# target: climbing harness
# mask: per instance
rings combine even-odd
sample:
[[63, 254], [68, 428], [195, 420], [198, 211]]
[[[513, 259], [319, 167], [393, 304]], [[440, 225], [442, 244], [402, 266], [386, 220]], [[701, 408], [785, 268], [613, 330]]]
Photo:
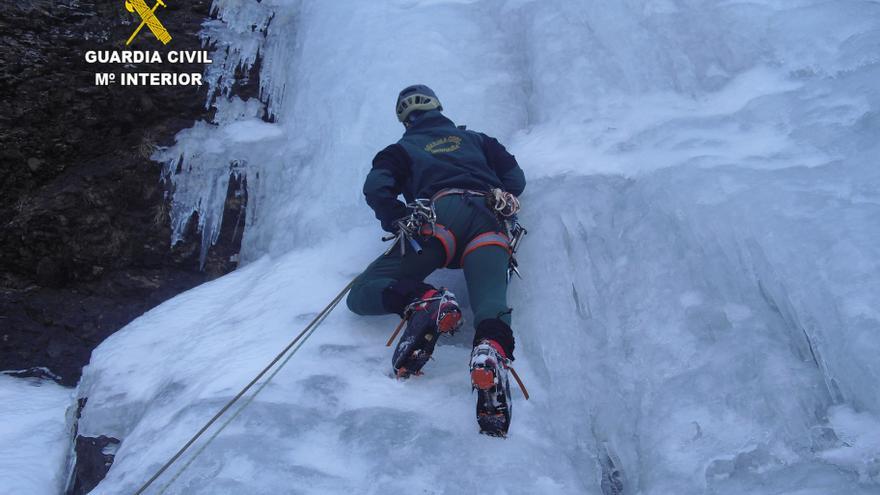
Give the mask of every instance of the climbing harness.
[[[483, 245], [496, 245], [507, 248], [509, 255], [509, 261], [507, 273], [507, 281], [509, 282], [513, 275], [522, 278], [515, 255], [524, 237], [529, 232], [519, 223], [517, 214], [520, 209], [520, 202], [514, 195], [497, 188], [491, 190], [487, 192], [457, 188], [448, 188], [438, 192], [430, 200], [432, 204], [441, 198], [452, 195], [460, 195], [466, 197], [481, 197], [485, 198], [487, 208], [493, 213], [495, 218], [503, 228], [503, 233], [493, 233], [499, 237], [489, 240], [487, 233], [477, 237], [484, 237], [485, 244], [477, 245], [473, 244], [477, 239], [472, 240], [466, 247], [462, 259], [466, 254]], [[500, 236], [506, 236], [505, 240], [501, 241]]]
[[467, 244], [462, 254], [462, 264], [463, 266], [465, 257], [476, 249], [488, 246], [498, 246], [506, 250], [510, 255], [510, 239], [506, 234], [498, 232], [485, 232], [485, 233], [478, 235]]
[[[486, 201], [486, 205], [503, 228], [504, 232], [486, 232], [477, 236], [466, 245], [461, 257], [461, 264], [469, 253], [481, 247], [493, 245], [504, 248], [509, 253], [509, 263], [506, 277], [508, 282], [515, 275], [522, 278], [515, 255], [524, 237], [528, 232], [518, 221], [517, 213], [520, 209], [520, 202], [514, 195], [497, 188], [488, 192], [457, 188], [447, 188], [436, 193], [429, 199], [417, 199], [406, 207], [410, 209], [410, 215], [396, 221], [399, 229], [396, 234], [383, 237], [383, 241], [395, 240], [384, 254], [389, 255], [395, 246], [399, 245], [401, 256], [405, 254], [406, 245], [411, 245], [417, 254], [421, 254], [422, 250], [421, 246], [415, 238], [416, 233], [428, 237], [435, 237], [442, 243], [446, 256], [445, 267], [451, 262], [457, 247], [455, 235], [444, 226], [438, 223], [434, 205], [440, 198], [457, 194], [466, 197], [483, 197]], [[386, 347], [392, 346], [417, 305], [440, 299], [444, 296], [436, 296], [428, 299], [414, 301], [405, 308], [401, 319], [386, 342]], [[509, 369], [525, 398], [529, 400], [529, 394], [523, 382], [508, 360], [504, 368]]]
[[[428, 237], [436, 237], [443, 247], [446, 255], [444, 267], [450, 264], [458, 247], [454, 234], [443, 225], [438, 223], [434, 204], [441, 198], [452, 195], [459, 195], [467, 197], [485, 197], [487, 206], [495, 215], [505, 232], [486, 232], [476, 237], [466, 245], [461, 258], [462, 264], [466, 255], [478, 248], [491, 245], [502, 247], [508, 251], [509, 260], [506, 278], [509, 283], [513, 275], [522, 278], [515, 255], [524, 237], [528, 232], [518, 221], [517, 214], [520, 208], [519, 200], [513, 195], [496, 188], [488, 192], [457, 188], [447, 188], [436, 193], [430, 199], [422, 198], [408, 204], [410, 215], [397, 220], [398, 233], [382, 237], [383, 241], [394, 241], [384, 254], [389, 255], [395, 246], [399, 246], [401, 256], [405, 256], [407, 244], [419, 255], [423, 252], [421, 245], [416, 239], [416, 234]], [[409, 315], [405, 310], [403, 317], [385, 345], [390, 347], [400, 332]]]
[[417, 236], [437, 238], [444, 249], [445, 255], [444, 267], [448, 266], [453, 260], [457, 245], [455, 235], [442, 224], [438, 224], [433, 199], [417, 199], [406, 206], [410, 211], [410, 215], [396, 221], [397, 233], [382, 237], [383, 241], [394, 241], [384, 254], [389, 255], [395, 246], [399, 246], [401, 256], [405, 256], [407, 245], [418, 254], [422, 253], [423, 249], [420, 243], [416, 238]]
[[[421, 246], [415, 238], [415, 233], [439, 239], [446, 253], [446, 263], [442, 266], [448, 266], [454, 255], [456, 247], [455, 235], [448, 229], [437, 222], [437, 213], [434, 209], [434, 203], [447, 196], [482, 197], [486, 199], [486, 205], [502, 227], [504, 233], [494, 233], [498, 236], [484, 245], [498, 245], [506, 248], [510, 256], [507, 268], [507, 282], [515, 275], [522, 278], [516, 256], [516, 252], [528, 231], [520, 224], [517, 215], [520, 209], [519, 199], [514, 195], [497, 188], [490, 191], [475, 191], [471, 189], [450, 188], [441, 190], [429, 199], [418, 199], [406, 206], [411, 210], [410, 216], [398, 220], [399, 229], [397, 233], [381, 238], [385, 241], [396, 240], [384, 254], [390, 253], [394, 246], [399, 245], [401, 257], [406, 253], [406, 244], [411, 245], [418, 254], [422, 252]], [[474, 239], [468, 244], [462, 257], [481, 245], [473, 245]], [[506, 235], [504, 242], [499, 238]]]
[[453, 261], [457, 246], [457, 242], [454, 234], [442, 224], [436, 222], [430, 225], [426, 224], [422, 226], [419, 232], [422, 236], [429, 237], [434, 237], [438, 239], [444, 249], [445, 255], [445, 261], [443, 267], [447, 266]]
[[487, 196], [487, 192], [474, 190], [459, 188], [448, 188], [440, 191], [436, 193], [432, 196], [431, 201], [434, 202], [446, 196], [455, 195], [468, 196], [483, 197]]
[[458, 188], [448, 188], [440, 191], [431, 198], [431, 201], [435, 202], [439, 199], [446, 196], [453, 195], [484, 197], [488, 208], [497, 215], [505, 218], [513, 216], [520, 210], [520, 202], [516, 196], [499, 188], [494, 188], [488, 191], [481, 191]]
[[239, 408], [226, 422], [221, 425], [181, 468], [161, 490], [162, 494], [169, 487], [207, 446], [243, 409], [247, 407], [262, 390], [287, 363], [294, 354], [333, 310], [350, 290], [354, 283], [355, 278], [344, 287], [344, 288], [280, 353], [241, 390], [229, 401], [192, 437], [145, 483], [134, 494], [140, 495], [148, 488], [169, 468], [222, 416], [240, 399], [268, 372], [280, 361], [284, 359], [274, 371]]

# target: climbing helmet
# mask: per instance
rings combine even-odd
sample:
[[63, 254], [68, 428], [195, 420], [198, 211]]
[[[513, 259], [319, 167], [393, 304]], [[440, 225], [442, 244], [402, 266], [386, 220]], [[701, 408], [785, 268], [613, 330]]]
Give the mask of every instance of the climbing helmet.
[[443, 110], [442, 106], [433, 90], [424, 85], [412, 85], [403, 89], [399, 94], [396, 106], [396, 113], [399, 121], [405, 123], [412, 112], [417, 111]]

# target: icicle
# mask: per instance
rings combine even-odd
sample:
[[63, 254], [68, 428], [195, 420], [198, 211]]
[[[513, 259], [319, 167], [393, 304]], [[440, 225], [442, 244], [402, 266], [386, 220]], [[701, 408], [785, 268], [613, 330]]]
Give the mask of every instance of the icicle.
[[264, 2], [249, 2], [216, 0], [210, 9], [215, 18], [204, 23], [201, 35], [204, 45], [212, 47], [212, 64], [206, 68], [205, 79], [209, 89], [205, 107], [216, 109], [212, 122], [198, 121], [194, 126], [179, 133], [174, 146], [158, 150], [152, 158], [163, 164], [163, 180], [167, 183], [171, 197], [172, 244], [181, 241], [187, 225], [194, 214], [198, 215], [197, 231], [201, 233], [200, 267], [204, 267], [208, 251], [219, 237], [230, 176], [239, 179], [247, 176], [249, 164], [261, 164], [265, 158], [261, 152], [267, 147], [252, 145], [256, 141], [277, 137], [280, 133], [276, 127], [262, 120], [267, 110], [263, 102], [254, 98], [246, 100], [230, 95], [238, 74], [247, 74], [254, 67], [266, 42], [266, 33], [274, 13]]

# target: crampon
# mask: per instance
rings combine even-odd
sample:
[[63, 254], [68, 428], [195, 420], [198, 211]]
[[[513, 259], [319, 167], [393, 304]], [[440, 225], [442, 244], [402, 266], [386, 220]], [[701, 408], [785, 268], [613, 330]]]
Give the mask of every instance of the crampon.
[[[405, 311], [406, 328], [393, 354], [392, 361], [394, 375], [399, 379], [422, 374], [421, 370], [433, 353], [437, 339], [441, 334], [452, 335], [462, 324], [462, 314], [453, 293], [444, 288], [428, 290], [424, 295], [409, 305]], [[403, 320], [387, 344], [390, 345], [404, 323]]]
[[489, 341], [484, 341], [474, 347], [471, 357], [470, 370], [473, 389], [477, 391], [476, 414], [481, 433], [492, 436], [501, 437], [506, 437], [510, 423], [511, 415], [510, 390], [507, 372], [507, 360], [499, 349]]

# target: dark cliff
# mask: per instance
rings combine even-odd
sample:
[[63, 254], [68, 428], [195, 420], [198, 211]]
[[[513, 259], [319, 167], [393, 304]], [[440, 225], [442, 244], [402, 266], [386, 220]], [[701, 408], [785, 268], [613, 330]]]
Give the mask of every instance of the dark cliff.
[[[206, 87], [146, 87], [94, 86], [95, 71], [121, 71], [121, 66], [88, 65], [83, 57], [87, 50], [120, 50], [138, 22], [120, 0], [90, 2], [28, 0], [17, 3], [7, 2], [0, 12], [0, 93], [0, 254], [0, 369], [48, 368], [63, 384], [74, 385], [95, 346], [126, 323], [169, 297], [233, 269], [241, 231], [226, 221], [218, 244], [212, 248], [204, 272], [198, 266], [200, 236], [191, 231], [183, 243], [171, 247], [166, 191], [160, 180], [160, 165], [148, 159], [155, 147], [171, 143], [176, 132], [209, 115], [205, 107]], [[201, 49], [198, 31], [209, 14], [210, 1], [170, 2], [156, 13], [174, 38], [165, 48], [145, 28], [131, 47], [157, 51]], [[241, 182], [231, 182], [225, 219], [238, 220], [247, 200]], [[204, 65], [146, 65], [125, 70], [203, 72]]]

